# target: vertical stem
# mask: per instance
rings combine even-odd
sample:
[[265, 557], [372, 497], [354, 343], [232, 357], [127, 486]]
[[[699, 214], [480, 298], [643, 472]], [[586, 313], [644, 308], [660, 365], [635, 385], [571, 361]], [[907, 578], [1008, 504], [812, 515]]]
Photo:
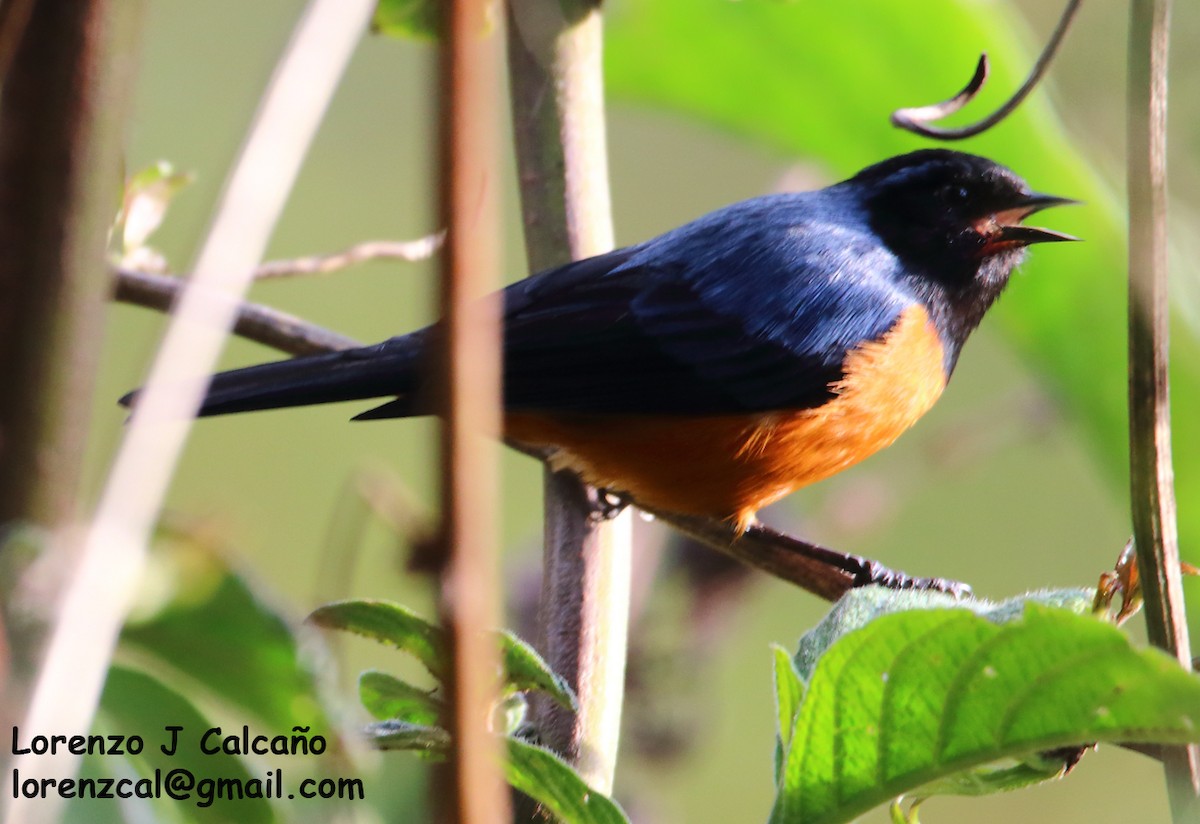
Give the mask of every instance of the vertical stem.
[[[69, 736], [88, 733], [121, 626], [140, 580], [150, 534], [212, 369], [244, 293], [331, 96], [368, 20], [373, 4], [368, 0], [311, 0], [271, 82], [220, 201], [212, 225], [162, 343], [111, 470], [94, 517], [78, 551], [55, 620], [24, 726]], [[79, 767], [80, 755], [60, 750], [56, 755], [14, 755], [13, 768], [32, 779], [72, 777]], [[53, 793], [45, 798], [14, 797], [6, 808], [4, 822], [52, 821], [64, 798]], [[34, 11], [72, 9], [76, 4], [42, 1]], [[92, 1], [123, 13], [135, 4]]]
[[[599, 3], [594, 0], [510, 0], [508, 45], [514, 126], [528, 259], [533, 272], [610, 250], [613, 242], [608, 185], [602, 73], [602, 30]], [[595, 495], [570, 474], [546, 472], [545, 487], [545, 562], [540, 617], [543, 651], [553, 668], [569, 680], [581, 700], [577, 717], [543, 700], [536, 705], [538, 725], [547, 744], [572, 759], [588, 783], [600, 792], [611, 793], [621, 716], [629, 607], [631, 520], [628, 512], [611, 522], [596, 521]]]
[[499, 651], [491, 632], [498, 624], [496, 540], [497, 445], [500, 428], [500, 332], [499, 301], [485, 297], [498, 286], [497, 161], [498, 36], [488, 36], [487, 0], [455, 0], [447, 5], [441, 75], [442, 213], [448, 229], [441, 280], [441, 303], [446, 339], [442, 369], [445, 407], [442, 440], [444, 566], [442, 572], [442, 613], [452, 644], [451, 715], [447, 720], [454, 740], [451, 820], [465, 824], [507, 823], [510, 819], [507, 791], [499, 773], [500, 742], [485, 726], [496, 694]]
[[138, 20], [138, 9], [120, 12], [107, 0], [76, 3], [38, 3], [17, 43], [11, 43], [13, 63], [4, 87], [0, 127], [0, 337], [0, 487], [0, 524], [21, 519], [52, 527], [77, 514], [75, 496], [83, 450], [102, 311], [109, 287], [104, 262], [106, 232], [118, 202], [120, 142], [125, 88], [104, 87], [112, 63], [111, 38], [122, 36], [121, 21]]
[[[1192, 666], [1180, 573], [1172, 463], [1168, 373], [1169, 319], [1167, 247], [1166, 140], [1169, 0], [1133, 0], [1129, 55], [1128, 178], [1130, 222], [1129, 277], [1130, 447], [1133, 526], [1144, 593], [1148, 632], [1151, 642], [1175, 655], [1189, 670]], [[1200, 815], [1200, 749], [1194, 747], [1166, 749], [1164, 760], [1173, 815], [1176, 822], [1195, 821]]]
[[[77, 498], [108, 279], [105, 261], [106, 234], [118, 201], [121, 137], [133, 73], [129, 54], [136, 52], [140, 3], [115, 4], [107, 0], [70, 3], [5, 3], [0, 14], [0, 57], [6, 69], [0, 115], [0, 349], [0, 546], [6, 529], [27, 522], [57, 535], [80, 514]], [[7, 681], [1, 715], [20, 714], [38, 640], [28, 633], [12, 640], [13, 680]]]

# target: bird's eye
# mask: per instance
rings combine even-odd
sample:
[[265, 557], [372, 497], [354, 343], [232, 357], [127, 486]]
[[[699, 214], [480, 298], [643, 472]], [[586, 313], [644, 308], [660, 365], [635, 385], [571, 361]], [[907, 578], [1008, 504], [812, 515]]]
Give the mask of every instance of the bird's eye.
[[964, 186], [956, 186], [950, 185], [942, 188], [940, 192], [941, 198], [946, 204], [953, 206], [960, 206], [966, 204], [970, 198], [970, 191]]

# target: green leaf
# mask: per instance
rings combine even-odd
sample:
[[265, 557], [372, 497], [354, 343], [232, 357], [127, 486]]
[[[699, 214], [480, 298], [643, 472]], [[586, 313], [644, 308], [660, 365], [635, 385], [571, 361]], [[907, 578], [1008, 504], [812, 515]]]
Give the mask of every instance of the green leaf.
[[989, 765], [984, 767], [953, 773], [907, 793], [918, 801], [938, 795], [980, 796], [1013, 790], [1061, 777], [1072, 767], [1089, 747], [1071, 748], [1067, 747], [1073, 757], [1065, 758], [1058, 750], [1045, 753], [1033, 753], [1011, 764]]
[[[140, 735], [146, 743], [140, 754], [129, 758], [141, 776], [152, 776], [157, 768], [165, 777], [173, 770], [187, 770], [198, 780], [204, 778], [228, 778], [242, 781], [244, 786], [253, 779], [262, 780], [262, 775], [251, 774], [242, 758], [224, 753], [203, 754], [199, 746], [199, 736], [206, 730], [216, 725], [209, 721], [182, 695], [148, 674], [115, 664], [109, 671], [100, 703], [100, 724], [109, 732], [126, 736]], [[269, 822], [275, 819], [270, 805], [264, 798], [244, 798], [233, 800], [215, 800], [210, 806], [188, 805], [189, 820], [220, 822], [233, 820], [248, 822]], [[161, 820], [171, 820], [178, 811], [173, 809], [184, 802], [163, 798], [159, 811]], [[170, 742], [169, 726], [182, 726], [174, 755], [166, 755], [161, 748]], [[112, 756], [105, 756], [97, 767], [101, 774], [113, 775]], [[199, 795], [193, 795], [194, 802], [201, 800]]]
[[1094, 741], [1146, 741], [1180, 743], [1200, 741], [1200, 681], [1158, 650], [1135, 650], [1118, 629], [1093, 617], [1030, 602], [1014, 620], [1010, 604], [981, 606], [992, 620], [967, 609], [922, 608], [879, 616], [860, 629], [839, 633], [813, 668], [785, 758], [784, 774], [771, 822], [846, 822], [872, 807], [956, 773], [1007, 758], [1032, 758], [1036, 752]]
[[442, 630], [401, 605], [381, 600], [348, 600], [321, 606], [309, 616], [309, 620], [319, 626], [347, 631], [384, 643], [392, 645], [415, 656], [430, 673], [442, 681], [447, 677], [448, 646]]
[[[830, 181], [844, 177], [877, 160], [932, 144], [887, 123], [892, 109], [944, 100], [963, 86], [982, 51], [989, 53], [992, 73], [982, 93], [954, 121], [966, 123], [990, 111], [1020, 84], [1034, 57], [1011, 4], [956, 0], [877, 0], [866, 13], [861, 3], [700, 0], [625, 0], [606, 7], [606, 89], [615, 98], [695, 116], [824, 168]], [[987, 323], [1001, 327], [1032, 367], [1050, 379], [1119, 487], [1127, 476], [1125, 221], [1115, 190], [1086, 163], [1080, 142], [1069, 137], [1040, 89], [1001, 125], [978, 137], [955, 143], [954, 148], [989, 156], [1013, 168], [1038, 190], [1079, 198], [1086, 205], [1057, 211], [1045, 219], [1052, 225], [1088, 242], [1034, 250]], [[1178, 409], [1200, 408], [1200, 353], [1194, 324], [1176, 324], [1172, 356], [1173, 402]], [[1176, 466], [1200, 466], [1200, 416], [1176, 417], [1173, 441]], [[1200, 546], [1200, 506], [1180, 510], [1181, 544]], [[1200, 472], [1179, 472], [1176, 489], [1180, 500], [1200, 500]], [[1178, 263], [1194, 266], [1195, 257], [1181, 256]]]
[[506, 631], [500, 633], [506, 676], [506, 690], [514, 691], [539, 690], [547, 694], [563, 707], [573, 710], [578, 710], [577, 700], [574, 693], [564, 679], [552, 671], [543, 658], [528, 644], [511, 633]]
[[557, 818], [567, 824], [628, 824], [628, 819], [615, 801], [591, 789], [571, 767], [550, 751], [514, 738], [508, 738], [507, 778], [511, 785], [540, 803]]
[[[348, 631], [394, 646], [413, 655], [438, 679], [444, 681], [448, 670], [447, 658], [448, 643], [443, 630], [404, 607], [391, 602], [371, 600], [350, 600], [324, 605], [311, 614], [310, 620], [320, 626]], [[542, 690], [568, 709], [577, 709], [576, 697], [565, 681], [552, 671], [532, 647], [509, 632], [498, 632], [497, 636], [501, 649], [505, 674], [503, 692]]]
[[417, 725], [433, 725], [438, 721], [442, 710], [442, 702], [426, 690], [421, 689], [380, 671], [371, 670], [361, 673], [359, 679], [360, 702], [372, 715], [381, 720], [394, 719]]
[[367, 732], [372, 744], [377, 748], [383, 750], [408, 750], [439, 754], [447, 752], [452, 744], [450, 734], [444, 729], [438, 726], [417, 724], [396, 720], [387, 720], [368, 725]]
[[1028, 603], [1033, 603], [1066, 609], [1080, 615], [1091, 613], [1095, 591], [1087, 588], [1073, 588], [1037, 591], [998, 602], [975, 598], [959, 598], [932, 590], [900, 590], [877, 586], [868, 586], [851, 590], [835, 604], [822, 620], [801, 638], [794, 661], [799, 677], [807, 682], [820, 658], [833, 644], [846, 635], [867, 625], [880, 616], [917, 609], [967, 609], [996, 623], [1004, 623], [1021, 617]]
[[210, 690], [218, 699], [261, 720], [276, 733], [285, 733], [298, 724], [323, 734], [331, 726], [316, 684], [315, 665], [301, 650], [301, 640], [283, 612], [260, 596], [216, 554], [186, 537], [176, 541], [158, 541], [139, 602], [121, 634], [121, 646], [161, 663]]
[[[537, 801], [559, 820], [568, 824], [628, 824], [628, 820], [621, 809], [612, 799], [591, 789], [572, 767], [552, 752], [514, 737], [507, 737], [506, 779], [514, 787]], [[367, 731], [375, 748], [387, 750], [410, 750], [435, 755], [443, 755], [450, 749], [451, 739], [448, 733], [440, 727], [412, 724], [399, 721], [385, 721], [369, 725]]]
[[785, 752], [790, 746], [796, 717], [804, 694], [804, 684], [794, 665], [791, 655], [779, 645], [771, 645], [774, 658], [774, 672], [776, 703], [778, 723], [778, 738], [775, 759], [775, 778], [777, 785], [781, 777]]
[[379, 0], [372, 21], [372, 28], [375, 32], [392, 37], [416, 38], [422, 40], [436, 40], [439, 36], [442, 4], [437, 0]]

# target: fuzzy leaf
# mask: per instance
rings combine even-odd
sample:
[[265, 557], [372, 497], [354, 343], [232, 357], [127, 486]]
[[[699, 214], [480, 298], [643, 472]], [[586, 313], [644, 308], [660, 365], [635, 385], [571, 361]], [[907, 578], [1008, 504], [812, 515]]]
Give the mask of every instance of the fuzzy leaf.
[[405, 750], [441, 754], [449, 750], [451, 743], [450, 735], [445, 729], [431, 725], [415, 724], [398, 720], [388, 720], [367, 725], [367, 732], [374, 747], [383, 750]]
[[[902, 793], [944, 791], [953, 787], [931, 783], [1008, 758], [1022, 759], [1021, 770], [976, 784], [988, 791], [1000, 788], [1006, 779], [1029, 777], [1028, 767], [1049, 765], [1036, 760], [1040, 751], [1097, 741], [1146, 741], [1176, 743], [1200, 741], [1200, 681], [1158, 650], [1136, 650], [1118, 629], [1091, 616], [1030, 602], [1014, 617], [1016, 601], [980, 607], [989, 617], [964, 608], [922, 608], [879, 616], [861, 628], [840, 633], [817, 661], [796, 719], [771, 822], [844, 822]], [[864, 600], [879, 602], [879, 593], [866, 593]]]
[[528, 644], [511, 633], [500, 632], [506, 676], [506, 690], [513, 691], [539, 690], [547, 694], [563, 707], [573, 710], [578, 710], [577, 700], [574, 693], [564, 679], [552, 671], [543, 658]]
[[379, 720], [394, 719], [417, 725], [432, 725], [437, 722], [441, 713], [442, 702], [436, 698], [428, 691], [407, 683], [380, 671], [370, 670], [361, 674], [359, 678], [360, 700], [364, 707]]
[[447, 675], [447, 644], [442, 630], [401, 605], [381, 600], [348, 600], [323, 605], [310, 614], [309, 620], [320, 627], [347, 631], [394, 646], [415, 656], [430, 673], [442, 681]]
[[550, 751], [514, 738], [508, 738], [508, 750], [507, 777], [510, 784], [539, 802], [557, 818], [566, 824], [628, 824], [628, 819], [615, 801], [600, 793], [593, 791], [571, 767]]

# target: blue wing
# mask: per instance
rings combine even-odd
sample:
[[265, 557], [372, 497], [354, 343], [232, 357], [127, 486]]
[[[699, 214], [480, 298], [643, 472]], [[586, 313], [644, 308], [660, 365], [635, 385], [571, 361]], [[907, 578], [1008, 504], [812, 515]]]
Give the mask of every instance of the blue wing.
[[842, 377], [842, 364], [848, 350], [884, 334], [913, 300], [891, 277], [897, 262], [866, 229], [814, 219], [817, 194], [769, 196], [730, 206], [647, 243], [583, 261], [516, 283], [506, 291], [505, 376], [506, 405], [513, 410], [637, 414], [723, 414], [818, 406], [832, 396], [831, 385]]

